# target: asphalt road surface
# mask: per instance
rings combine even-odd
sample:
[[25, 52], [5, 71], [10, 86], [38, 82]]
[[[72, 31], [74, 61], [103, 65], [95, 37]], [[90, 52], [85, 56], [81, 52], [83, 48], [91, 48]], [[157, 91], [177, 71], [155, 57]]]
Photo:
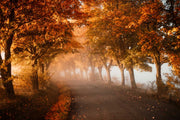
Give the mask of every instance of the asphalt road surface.
[[114, 86], [109, 86], [105, 84], [97, 82], [79, 81], [68, 81], [67, 83], [71, 88], [73, 97], [72, 100], [72, 109], [69, 116], [68, 120], [180, 120], [180, 107], [174, 104], [167, 101], [165, 101], [159, 100], [154, 97], [128, 89], [124, 89], [120, 87]]

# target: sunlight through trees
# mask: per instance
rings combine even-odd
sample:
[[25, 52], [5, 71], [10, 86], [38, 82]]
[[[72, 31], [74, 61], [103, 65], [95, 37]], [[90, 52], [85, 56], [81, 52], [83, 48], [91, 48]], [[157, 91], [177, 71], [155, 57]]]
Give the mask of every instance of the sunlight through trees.
[[[56, 56], [60, 59], [64, 60], [63, 64], [68, 64], [72, 67], [62, 66], [66, 74], [72, 74], [76, 75], [76, 70], [80, 70], [80, 76], [74, 77], [74, 79], [79, 78], [84, 79], [84, 75], [89, 80], [94, 80], [99, 79], [103, 81], [102, 69], [104, 68], [107, 73], [107, 80], [110, 85], [111, 81], [111, 66], [118, 66], [121, 73], [121, 83], [124, 87], [126, 85], [124, 71], [128, 70], [132, 88], [137, 88], [134, 71], [136, 69], [143, 71], [152, 71], [152, 69], [149, 65], [149, 63], [154, 63], [156, 67], [156, 78], [157, 92], [161, 94], [167, 91], [168, 87], [161, 76], [161, 65], [164, 63], [169, 63], [172, 67], [173, 74], [179, 77], [179, 59], [180, 61], [179, 52], [179, 2], [172, 0], [163, 1], [159, 0], [134, 0], [130, 1], [124, 0], [71, 0], [67, 1], [61, 0], [39, 0], [41, 1], [33, 0], [24, 1], [22, 0], [2, 0], [0, 4], [0, 29], [1, 51], [5, 53], [5, 59], [0, 58], [2, 82], [7, 94], [11, 96], [14, 95], [13, 82], [13, 77], [11, 72], [12, 62], [16, 63], [24, 60], [31, 68], [31, 78], [33, 89], [38, 90], [39, 89], [38, 76], [39, 72], [45, 73]], [[75, 54], [72, 58], [64, 59], [67, 53]]]

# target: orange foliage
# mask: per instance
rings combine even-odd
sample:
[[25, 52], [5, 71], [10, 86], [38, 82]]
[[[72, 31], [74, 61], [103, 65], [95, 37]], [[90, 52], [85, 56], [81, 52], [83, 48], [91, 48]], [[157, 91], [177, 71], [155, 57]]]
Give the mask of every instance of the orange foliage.
[[147, 52], [151, 50], [151, 51], [156, 50], [160, 50], [161, 52], [162, 44], [162, 40], [163, 40], [162, 36], [158, 35], [159, 34], [153, 31], [149, 31], [151, 32], [147, 32], [146, 34], [140, 34], [139, 36], [140, 40], [138, 44], [139, 45], [143, 46], [141, 48], [141, 50], [145, 52], [146, 51]]
[[139, 24], [143, 23], [144, 22], [150, 23], [150, 21], [154, 20], [152, 19], [159, 21], [160, 23], [161, 19], [160, 12], [163, 8], [162, 5], [162, 3], [158, 2], [151, 2], [147, 3], [144, 3], [144, 4], [141, 8], [140, 10], [141, 16], [139, 20]]
[[[64, 87], [60, 92], [61, 94], [58, 99], [58, 102], [54, 105], [51, 107], [50, 111], [46, 114], [45, 119], [48, 120], [66, 120], [67, 118], [68, 113], [70, 110], [71, 99], [70, 92], [67, 87]], [[59, 87], [61, 87], [60, 84]]]
[[169, 55], [170, 64], [172, 65], [172, 68], [176, 76], [177, 75], [179, 78], [180, 76], [180, 54], [173, 53], [175, 54], [172, 53], [170, 54]]

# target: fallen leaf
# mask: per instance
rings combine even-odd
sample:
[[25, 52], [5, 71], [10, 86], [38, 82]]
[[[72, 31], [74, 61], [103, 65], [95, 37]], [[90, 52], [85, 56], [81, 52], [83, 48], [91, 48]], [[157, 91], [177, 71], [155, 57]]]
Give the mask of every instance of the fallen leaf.
[[87, 118], [86, 115], [82, 115], [84, 116], [82, 117], [86, 119]]

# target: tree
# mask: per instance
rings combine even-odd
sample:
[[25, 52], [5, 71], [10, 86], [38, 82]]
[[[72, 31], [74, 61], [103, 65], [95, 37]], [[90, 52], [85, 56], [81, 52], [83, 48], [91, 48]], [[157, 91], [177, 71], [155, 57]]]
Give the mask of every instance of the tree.
[[74, 19], [79, 18], [84, 15], [80, 10], [79, 7], [81, 5], [80, 1], [76, 0], [65, 1], [57, 0], [51, 0], [53, 1], [45, 0], [40, 1], [34, 0], [30, 0], [26, 1], [22, 0], [1, 0], [0, 7], [0, 17], [1, 15], [0, 21], [1, 19], [0, 26], [0, 33], [1, 37], [0, 38], [2, 43], [4, 44], [5, 58], [4, 62], [5, 64], [4, 68], [1, 69], [1, 73], [4, 85], [5, 88], [8, 95], [14, 95], [14, 93], [11, 76], [11, 59], [10, 61], [11, 55], [11, 48], [14, 38], [16, 38], [21, 30], [28, 29], [26, 25], [35, 23], [36, 21], [43, 22], [43, 24], [48, 23], [54, 21], [47, 21], [54, 18], [56, 21], [63, 20], [67, 21], [65, 20], [72, 18]]
[[[15, 50], [14, 48], [15, 53], [20, 55], [21, 57], [25, 59], [26, 58], [31, 60], [32, 62], [32, 72], [33, 70], [32, 77], [33, 89], [36, 90], [40, 89], [39, 88], [38, 81], [38, 68], [45, 63], [48, 62], [48, 64], [50, 64], [51, 60], [57, 56], [59, 54], [71, 52], [73, 52], [75, 49], [80, 47], [80, 44], [74, 40], [72, 38], [72, 31], [70, 25], [62, 22], [63, 23], [58, 22], [57, 24], [53, 23], [52, 26], [49, 22], [49, 24], [46, 28], [46, 25], [45, 28], [41, 27], [38, 28], [43, 28], [41, 31], [36, 28], [37, 26], [37, 24], [35, 28], [33, 27], [28, 27], [33, 29], [31, 30], [30, 28], [29, 31], [23, 31], [19, 36], [18, 40], [15, 40], [14, 42], [15, 46], [14, 44]], [[48, 68], [48, 66], [45, 67]]]
[[[100, 17], [98, 18], [94, 17], [95, 21], [91, 24], [90, 25], [89, 35], [92, 36], [97, 36], [93, 38], [90, 39], [94, 39], [94, 43], [98, 46], [102, 48], [104, 46], [109, 47], [108, 52], [108, 56], [114, 59], [116, 62], [121, 72], [122, 84], [123, 85], [125, 85], [124, 72], [125, 67], [130, 72], [130, 76], [132, 85], [132, 88], [136, 88], [134, 73], [134, 72], [133, 68], [140, 62], [134, 61], [134, 56], [132, 56], [131, 52], [134, 51], [138, 52], [138, 50], [140, 51], [137, 45], [138, 39], [137, 35], [136, 30], [138, 15], [138, 10], [136, 9], [138, 5], [136, 2], [121, 1], [117, 1], [116, 0], [112, 1], [108, 1], [104, 4], [103, 5], [103, 9], [99, 9], [99, 10], [95, 12], [92, 12], [95, 16], [99, 15]], [[140, 59], [138, 60], [143, 60], [139, 58], [142, 56], [137, 56], [135, 57]], [[144, 63], [145, 67], [148, 64], [145, 65], [145, 61]]]
[[[5, 58], [5, 66], [2, 70], [1, 68], [1, 73], [4, 85], [5, 88], [8, 95], [14, 95], [14, 93], [11, 76], [11, 60], [10, 62], [11, 54], [11, 48], [14, 37], [15, 37], [25, 24], [30, 23], [35, 20], [39, 20], [39, 19], [47, 17], [52, 14], [52, 11], [46, 11], [49, 10], [45, 5], [46, 4], [50, 4], [48, 3], [41, 2], [29, 1], [13, 0], [3, 0], [0, 4], [1, 13], [3, 17], [3, 19], [1, 31], [1, 39], [4, 44]], [[41, 11], [42, 13], [37, 12], [37, 11]], [[32, 13], [37, 13], [35, 14]], [[7, 67], [7, 71], [6, 69]]]
[[180, 34], [179, 30], [180, 28], [180, 24], [179, 19], [180, 21], [179, 11], [180, 5], [178, 0], [166, 0], [165, 7], [164, 18], [165, 18], [162, 30], [164, 34], [165, 38], [165, 46], [166, 52], [168, 56], [170, 65], [172, 65], [173, 70], [174, 74], [180, 77], [180, 62], [179, 64], [180, 58], [180, 51], [179, 53], [180, 45], [179, 41], [180, 37], [179, 34]]
[[160, 28], [162, 25], [162, 20], [163, 6], [162, 2], [158, 0], [152, 1], [151, 0], [142, 4], [142, 6], [140, 10], [141, 12], [141, 16], [139, 20], [140, 27], [140, 31], [139, 38], [140, 40], [138, 44], [141, 48], [142, 51], [147, 53], [148, 54], [152, 57], [156, 67], [156, 82], [158, 90], [159, 95], [160, 94], [164, 92], [165, 92], [165, 86], [162, 80], [161, 75], [161, 66], [163, 63], [164, 54], [163, 56], [164, 51], [164, 47], [163, 44], [164, 40], [162, 34], [160, 30]]

